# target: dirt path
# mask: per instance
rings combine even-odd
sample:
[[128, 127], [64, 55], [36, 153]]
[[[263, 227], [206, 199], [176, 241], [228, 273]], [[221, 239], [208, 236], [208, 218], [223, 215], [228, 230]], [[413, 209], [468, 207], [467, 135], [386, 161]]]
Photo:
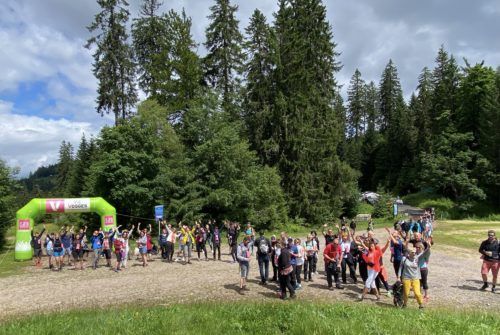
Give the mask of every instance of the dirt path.
[[[193, 264], [165, 263], [156, 258], [147, 268], [143, 268], [137, 261], [132, 261], [129, 268], [118, 274], [104, 267], [95, 270], [87, 269], [83, 271], [66, 269], [59, 273], [31, 267], [24, 274], [0, 279], [0, 318], [7, 318], [16, 315], [25, 315], [34, 312], [43, 312], [64, 310], [77, 307], [103, 307], [122, 304], [146, 304], [153, 303], [162, 304], [213, 301], [246, 300], [262, 301], [277, 299], [276, 285], [259, 286], [257, 262], [252, 259], [250, 271], [249, 290], [243, 295], [239, 294], [237, 288], [239, 277], [237, 264], [231, 264], [227, 248], [223, 252], [223, 261], [201, 261], [193, 260]], [[481, 284], [479, 271], [481, 263], [477, 254], [470, 255], [437, 246], [432, 250], [429, 274], [429, 283], [431, 290], [431, 297], [428, 307], [444, 306], [475, 309], [496, 310], [500, 307], [500, 294], [477, 291]], [[320, 261], [320, 274], [314, 277], [314, 282], [302, 283], [303, 289], [297, 292], [299, 299], [329, 301], [355, 301], [362, 285], [347, 284], [344, 290], [326, 291], [326, 278]], [[384, 259], [387, 265], [391, 284], [396, 279], [388, 259]], [[379, 304], [392, 305], [392, 299], [384, 296]], [[376, 304], [370, 297], [364, 304]], [[410, 307], [416, 308], [416, 302], [410, 301]]]

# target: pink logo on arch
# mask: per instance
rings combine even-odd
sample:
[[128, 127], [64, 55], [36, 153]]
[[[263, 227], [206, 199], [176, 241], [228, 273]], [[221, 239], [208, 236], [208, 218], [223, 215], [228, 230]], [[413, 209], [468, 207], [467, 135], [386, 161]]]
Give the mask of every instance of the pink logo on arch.
[[30, 220], [19, 220], [18, 223], [18, 230], [30, 230]]
[[64, 212], [65, 208], [64, 203], [64, 199], [46, 199], [45, 208], [46, 206], [46, 213]]
[[114, 217], [112, 216], [104, 216], [104, 222], [106, 226], [113, 225], [114, 225]]

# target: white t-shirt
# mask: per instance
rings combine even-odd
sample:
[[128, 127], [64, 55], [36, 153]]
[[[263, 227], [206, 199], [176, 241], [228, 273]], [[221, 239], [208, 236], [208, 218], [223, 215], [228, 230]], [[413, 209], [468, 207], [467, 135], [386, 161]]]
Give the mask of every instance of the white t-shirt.
[[303, 265], [304, 263], [304, 249], [301, 245], [297, 245], [298, 255], [300, 256], [296, 257], [296, 265]]

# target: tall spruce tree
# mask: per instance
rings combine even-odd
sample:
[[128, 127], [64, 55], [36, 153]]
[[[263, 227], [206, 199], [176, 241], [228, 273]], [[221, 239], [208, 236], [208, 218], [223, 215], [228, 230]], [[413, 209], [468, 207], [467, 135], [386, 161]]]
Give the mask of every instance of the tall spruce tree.
[[257, 8], [251, 17], [249, 26], [245, 30], [246, 33], [245, 50], [248, 56], [245, 66], [245, 72], [246, 84], [244, 104], [244, 118], [249, 139], [252, 146], [257, 152], [261, 161], [267, 163], [273, 164], [273, 154], [275, 146], [273, 143], [271, 129], [271, 121], [272, 105], [274, 101], [275, 94], [274, 83], [274, 75], [276, 51], [275, 40], [273, 32], [266, 22], [265, 16]]
[[439, 50], [436, 59], [436, 66], [433, 71], [432, 78], [432, 82], [433, 90], [431, 115], [432, 129], [433, 136], [437, 136], [450, 127], [450, 123], [456, 123], [456, 113], [458, 105], [458, 96], [459, 84], [461, 76], [459, 68], [453, 56], [450, 57], [443, 46]]
[[187, 16], [184, 9], [180, 14], [171, 9], [164, 17], [167, 25], [167, 30], [165, 38], [170, 42], [170, 50], [163, 50], [162, 53], [168, 53], [162, 58], [166, 59], [165, 70], [158, 73], [159, 80], [157, 93], [154, 97], [162, 104], [177, 112], [173, 117], [178, 118], [188, 108], [190, 103], [197, 95], [202, 77], [201, 60], [195, 52], [197, 45], [194, 40], [191, 32], [192, 22], [191, 18]]
[[115, 116], [115, 125], [119, 119], [125, 119], [132, 113], [132, 109], [137, 101], [137, 94], [134, 81], [135, 77], [135, 69], [133, 61], [133, 52], [128, 42], [128, 35], [126, 29], [126, 25], [129, 17], [128, 4], [127, 0], [96, 0], [103, 11], [95, 15], [94, 20], [88, 28], [89, 32], [97, 34], [87, 41], [86, 47], [90, 48], [95, 45], [93, 69], [93, 73], [98, 80], [97, 112], [101, 114], [112, 112]]
[[418, 153], [429, 150], [431, 146], [431, 138], [432, 134], [431, 121], [432, 99], [433, 90], [432, 83], [432, 74], [426, 66], [420, 74], [417, 88], [418, 94], [412, 109], [415, 116], [415, 125], [417, 133], [416, 148], [416, 152]]
[[411, 160], [412, 151], [411, 144], [411, 120], [407, 108], [404, 101], [401, 87], [396, 68], [391, 59], [383, 71], [380, 86], [380, 112], [382, 117], [381, 132], [383, 136], [385, 148], [381, 152], [377, 163], [376, 180], [388, 189], [392, 189], [397, 185], [400, 172], [405, 161]]
[[486, 67], [481, 63], [473, 66], [467, 65], [464, 71], [464, 77], [460, 86], [460, 106], [457, 113], [457, 117], [458, 131], [466, 133], [472, 133], [473, 139], [469, 144], [472, 150], [476, 151], [483, 157], [478, 157], [475, 162], [478, 166], [480, 174], [476, 177], [480, 180], [480, 185], [488, 194], [492, 203], [497, 205], [499, 202], [500, 186], [499, 182], [500, 166], [500, 136], [498, 130], [500, 127], [500, 106], [498, 102], [498, 90], [496, 84], [496, 73], [492, 68]]
[[206, 41], [204, 44], [207, 50], [207, 54], [204, 60], [205, 70], [205, 77], [212, 86], [220, 90], [222, 95], [222, 107], [231, 114], [234, 119], [239, 119], [239, 112], [236, 107], [237, 95], [239, 93], [240, 77], [243, 70], [243, 65], [245, 58], [242, 48], [243, 38], [238, 26], [239, 22], [235, 16], [238, 6], [230, 4], [230, 0], [215, 0], [215, 4], [210, 7], [211, 14], [208, 17], [210, 23], [206, 30]]
[[70, 142], [62, 141], [59, 151], [59, 156], [57, 165], [56, 186], [57, 196], [65, 196], [69, 195], [69, 186], [70, 176], [74, 161], [73, 152], [73, 148]]
[[362, 157], [361, 154], [363, 139], [363, 135], [366, 131], [366, 125], [367, 121], [365, 104], [365, 82], [361, 77], [361, 73], [357, 68], [351, 79], [348, 90], [346, 126], [347, 141], [346, 145], [345, 158], [353, 169], [360, 170]]
[[273, 124], [278, 128], [280, 156], [279, 166], [283, 179], [283, 185], [288, 197], [292, 216], [304, 217], [308, 222], [319, 223], [332, 218], [340, 213], [344, 202], [355, 184], [355, 173], [338, 158], [337, 148], [343, 137], [343, 130], [340, 126], [341, 116], [335, 114], [334, 103], [338, 87], [334, 75], [341, 67], [336, 59], [338, 54], [332, 41], [332, 30], [326, 18], [326, 9], [320, 0], [296, 0], [294, 1], [280, 1], [275, 23], [279, 48], [279, 58], [276, 75], [278, 92], [273, 114]]
[[377, 158], [382, 138], [378, 130], [381, 128], [380, 103], [379, 90], [373, 81], [372, 81], [365, 86], [364, 103], [367, 121], [366, 132], [363, 138], [362, 150], [361, 151], [362, 160], [360, 169], [361, 175], [359, 182], [359, 185], [362, 190], [376, 190], [377, 187], [375, 178]]
[[137, 64], [138, 80], [139, 87], [147, 94], [152, 94], [158, 86], [158, 80], [157, 76], [165, 67], [166, 60], [161, 56], [165, 56], [164, 51], [171, 49], [170, 41], [167, 37], [167, 29], [165, 20], [158, 12], [162, 4], [159, 0], [143, 0], [140, 10], [140, 17], [133, 20], [132, 29], [132, 34], [135, 60]]

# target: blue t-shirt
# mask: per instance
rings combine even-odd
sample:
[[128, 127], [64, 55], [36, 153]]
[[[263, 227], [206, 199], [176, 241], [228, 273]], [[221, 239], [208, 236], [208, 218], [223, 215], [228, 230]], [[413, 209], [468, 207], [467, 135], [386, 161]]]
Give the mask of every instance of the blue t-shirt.
[[102, 247], [102, 243], [101, 238], [98, 234], [98, 236], [93, 236], [91, 237], [92, 247], [94, 249], [100, 249]]
[[72, 245], [72, 239], [70, 234], [69, 233], [65, 233], [67, 234], [61, 235], [61, 241], [63, 245], [64, 248], [70, 248]]
[[296, 257], [291, 254], [298, 254], [298, 249], [296, 245], [292, 245], [290, 248], [291, 253], [290, 254], [290, 264], [292, 265], [296, 265]]

